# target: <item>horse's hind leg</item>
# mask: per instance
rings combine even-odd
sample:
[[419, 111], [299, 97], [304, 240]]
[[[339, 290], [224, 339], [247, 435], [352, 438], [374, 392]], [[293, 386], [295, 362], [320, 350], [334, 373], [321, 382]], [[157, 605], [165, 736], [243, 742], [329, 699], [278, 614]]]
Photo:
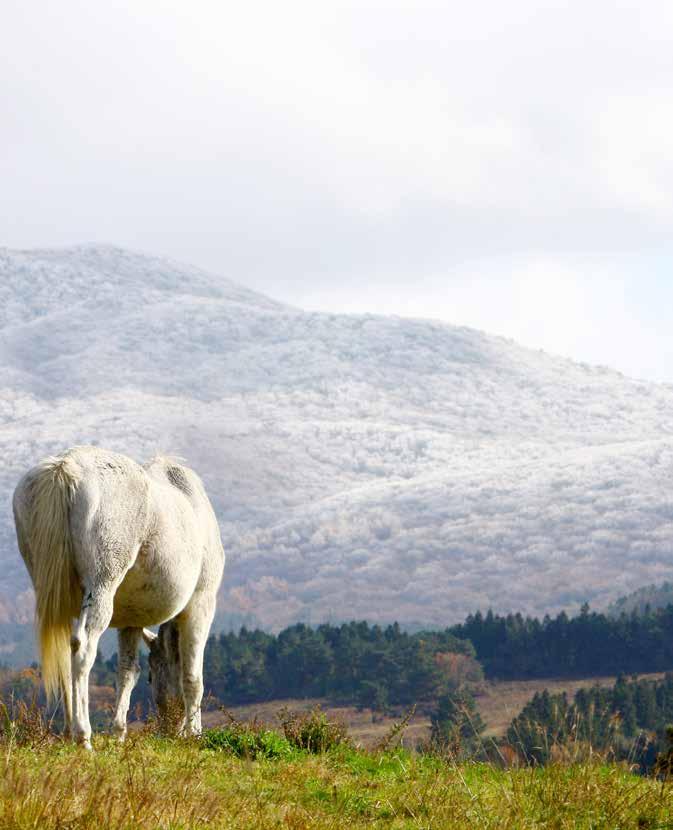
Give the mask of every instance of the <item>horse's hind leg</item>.
[[99, 639], [109, 624], [112, 617], [115, 586], [99, 586], [85, 590], [79, 618], [71, 642], [72, 650], [73, 715], [72, 732], [73, 738], [91, 750], [91, 729], [89, 715], [88, 684], [90, 672], [95, 660]]
[[185, 710], [185, 735], [199, 735], [201, 731], [201, 705], [203, 693], [203, 663], [205, 647], [215, 611], [215, 598], [196, 593], [187, 608], [177, 619], [180, 634], [179, 641], [182, 682]]
[[127, 717], [132, 691], [140, 675], [140, 666], [138, 660], [138, 652], [142, 629], [138, 628], [126, 628], [118, 630], [118, 672], [116, 709], [113, 726], [113, 730], [120, 740], [124, 740], [127, 730]]

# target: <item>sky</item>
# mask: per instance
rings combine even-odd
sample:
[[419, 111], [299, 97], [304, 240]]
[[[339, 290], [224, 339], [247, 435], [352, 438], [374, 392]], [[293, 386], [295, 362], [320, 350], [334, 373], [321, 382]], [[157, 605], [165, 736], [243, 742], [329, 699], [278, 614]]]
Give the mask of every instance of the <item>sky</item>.
[[112, 243], [193, 263], [287, 302], [311, 309], [433, 317], [507, 336], [529, 346], [613, 367], [636, 377], [673, 382], [673, 279], [673, 5], [665, 2], [535, 1], [410, 2], [172, 2], [116, 0], [99, 3], [4, 0], [0, 49], [0, 245], [16, 248]]

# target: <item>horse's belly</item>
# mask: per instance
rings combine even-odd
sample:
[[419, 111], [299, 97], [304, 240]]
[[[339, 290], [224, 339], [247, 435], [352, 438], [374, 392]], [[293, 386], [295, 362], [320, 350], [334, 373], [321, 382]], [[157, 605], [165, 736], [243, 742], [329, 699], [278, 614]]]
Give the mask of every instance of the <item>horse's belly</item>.
[[163, 566], [155, 560], [148, 562], [146, 558], [139, 556], [135, 565], [130, 569], [115, 595], [111, 626], [118, 628], [157, 625], [174, 617], [186, 606], [193, 593], [197, 583], [200, 571], [200, 560], [198, 556], [183, 555], [172, 561], [170, 567]]

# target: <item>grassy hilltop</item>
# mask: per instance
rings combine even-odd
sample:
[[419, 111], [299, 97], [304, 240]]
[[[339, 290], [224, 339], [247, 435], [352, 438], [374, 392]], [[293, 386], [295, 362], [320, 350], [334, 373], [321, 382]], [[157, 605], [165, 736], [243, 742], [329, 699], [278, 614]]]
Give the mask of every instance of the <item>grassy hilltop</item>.
[[559, 762], [543, 768], [503, 769], [490, 764], [456, 763], [438, 756], [413, 754], [403, 749], [365, 752], [344, 744], [316, 754], [290, 746], [280, 735], [267, 734], [255, 759], [239, 755], [240, 745], [212, 732], [210, 738], [192, 741], [136, 734], [124, 746], [103, 735], [96, 738], [92, 755], [55, 738], [16, 743], [6, 737], [1, 745], [0, 826], [11, 830], [65, 828], [153, 829], [232, 828], [472, 828], [670, 828], [673, 814], [673, 787], [658, 780], [634, 775], [625, 767], [591, 760], [579, 763]]

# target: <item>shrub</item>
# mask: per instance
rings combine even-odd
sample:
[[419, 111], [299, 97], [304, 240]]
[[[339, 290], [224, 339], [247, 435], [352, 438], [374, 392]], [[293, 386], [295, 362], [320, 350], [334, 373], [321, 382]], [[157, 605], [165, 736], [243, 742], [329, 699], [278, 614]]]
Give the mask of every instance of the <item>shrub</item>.
[[269, 729], [262, 723], [256, 719], [246, 722], [237, 721], [232, 715], [225, 711], [230, 722], [227, 726], [204, 731], [201, 740], [203, 748], [218, 751], [228, 752], [236, 756], [250, 759], [263, 758], [281, 758], [291, 756], [293, 748], [287, 739], [275, 731]]
[[657, 755], [654, 767], [654, 772], [659, 776], [669, 780], [673, 777], [673, 725], [667, 725], [664, 732], [667, 745], [665, 749]]
[[472, 757], [481, 746], [480, 734], [484, 731], [485, 726], [476, 708], [475, 700], [469, 689], [462, 687], [440, 697], [437, 702], [437, 708], [431, 715], [431, 726], [430, 747], [431, 751], [444, 753], [454, 757]]
[[0, 699], [0, 742], [23, 746], [40, 746], [53, 740], [57, 737], [53, 731], [51, 722], [47, 720], [45, 711], [34, 698], [29, 704], [23, 700], [11, 698], [8, 703]]
[[298, 712], [284, 708], [279, 711], [278, 716], [286, 739], [294, 747], [313, 753], [322, 753], [339, 746], [351, 746], [352, 742], [347, 732], [347, 727], [342, 721], [330, 721], [319, 705], [307, 712]]

